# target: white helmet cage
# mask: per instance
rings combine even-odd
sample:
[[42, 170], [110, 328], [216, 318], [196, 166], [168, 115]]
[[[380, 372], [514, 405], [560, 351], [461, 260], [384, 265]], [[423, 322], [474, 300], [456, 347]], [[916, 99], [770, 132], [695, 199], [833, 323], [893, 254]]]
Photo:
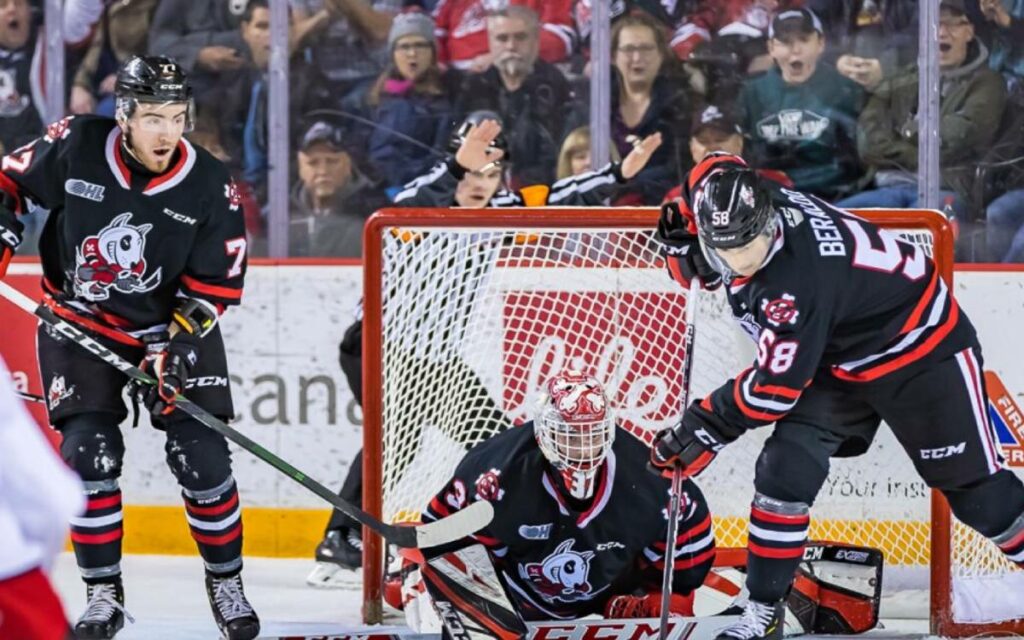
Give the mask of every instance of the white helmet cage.
[[574, 371], [567, 371], [556, 376], [549, 381], [540, 397], [535, 415], [534, 427], [536, 440], [543, 455], [557, 470], [581, 475], [592, 480], [611, 449], [615, 436], [615, 420], [609, 407], [603, 387], [594, 377]]

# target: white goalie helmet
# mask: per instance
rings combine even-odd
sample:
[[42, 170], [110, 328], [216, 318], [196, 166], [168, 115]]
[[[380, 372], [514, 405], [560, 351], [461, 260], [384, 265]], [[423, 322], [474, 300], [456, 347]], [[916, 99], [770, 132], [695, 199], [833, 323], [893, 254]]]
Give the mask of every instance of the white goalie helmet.
[[542, 453], [555, 469], [561, 472], [565, 487], [574, 498], [587, 499], [593, 495], [598, 472], [611, 449], [615, 436], [615, 422], [602, 385], [596, 378], [578, 371], [566, 370], [549, 380], [539, 400], [534, 423], [535, 436]]

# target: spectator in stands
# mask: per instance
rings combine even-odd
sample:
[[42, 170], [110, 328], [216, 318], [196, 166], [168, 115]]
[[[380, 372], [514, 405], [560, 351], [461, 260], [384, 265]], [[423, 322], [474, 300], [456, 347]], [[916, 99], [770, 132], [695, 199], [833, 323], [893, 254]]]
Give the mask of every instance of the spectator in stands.
[[289, 0], [292, 10], [292, 43], [299, 48], [307, 63], [322, 74], [335, 101], [335, 106], [348, 110], [357, 109], [365, 102], [366, 93], [380, 73], [387, 67], [389, 54], [388, 37], [394, 17], [402, 10], [404, 0]]
[[[1006, 90], [1002, 77], [987, 66], [987, 49], [975, 36], [974, 26], [967, 17], [963, 0], [941, 0], [940, 9], [939, 43], [940, 89], [940, 161], [942, 168], [942, 205], [962, 217], [966, 213], [963, 196], [974, 175], [974, 165], [993, 140], [1002, 118], [1006, 97]], [[861, 115], [858, 144], [862, 160], [869, 166], [876, 188], [844, 199], [837, 204], [843, 207], [914, 207], [919, 206], [916, 181], [918, 138], [918, 67], [914, 65], [881, 82]]]
[[50, 119], [46, 113], [45, 97], [43, 93], [45, 79], [39, 65], [43, 65], [44, 49], [43, 34], [40, 25], [35, 22], [27, 0], [8, 0], [0, 5], [0, 153], [7, 153], [38, 137], [44, 126]]
[[825, 47], [822, 24], [810, 9], [792, 9], [776, 14], [770, 27], [768, 48], [776, 66], [762, 76], [746, 81], [739, 100], [745, 130], [750, 132], [749, 158], [755, 166], [784, 171], [793, 181], [797, 190], [812, 193], [829, 200], [854, 191], [860, 174], [856, 144], [857, 118], [864, 104], [864, 92], [860, 86], [839, 74], [835, 68], [821, 60]]
[[84, 57], [75, 74], [70, 96], [69, 109], [72, 113], [99, 113], [110, 117], [114, 115], [113, 91], [117, 68], [130, 56], [145, 54], [147, 47], [147, 38], [151, 21], [159, 0], [121, 0], [117, 2], [104, 4], [99, 0], [93, 0], [102, 7], [97, 27]]
[[1010, 93], [1017, 103], [1024, 104], [1024, 0], [979, 0], [979, 9], [983, 17], [992, 27], [991, 40], [992, 44], [989, 62], [991, 68], [1003, 74]]
[[172, 57], [185, 68], [198, 101], [223, 80], [228, 80], [247, 66], [246, 47], [239, 28], [247, 3], [228, 0], [160, 0], [152, 19], [148, 40], [149, 54]]
[[457, 90], [456, 71], [442, 71], [437, 64], [433, 22], [426, 14], [406, 13], [395, 17], [388, 39], [391, 61], [388, 69], [383, 72], [369, 93], [368, 100], [376, 125], [369, 139], [369, 158], [390, 193], [397, 193], [403, 185], [430, 168], [436, 161], [447, 142], [453, 125], [453, 100]]
[[[742, 156], [744, 148], [744, 133], [737, 117], [729, 110], [714, 104], [708, 104], [695, 112], [691, 123], [689, 148], [693, 163], [698, 164], [708, 153], [721, 152]], [[757, 168], [756, 170], [760, 177], [768, 179], [788, 188], [793, 188], [793, 183], [784, 172], [771, 169]], [[682, 183], [671, 189], [665, 196], [665, 201], [682, 199]]]
[[456, 106], [456, 113], [463, 114], [483, 110], [495, 111], [502, 118], [504, 134], [509, 143], [512, 162], [512, 187], [533, 184], [550, 184], [554, 175], [554, 166], [560, 141], [563, 135], [568, 109], [572, 102], [572, 92], [568, 82], [559, 70], [551, 64], [538, 58], [539, 32], [540, 28], [536, 12], [525, 6], [511, 5], [502, 10], [493, 12], [487, 16], [488, 35], [493, 62], [485, 72], [466, 76]]
[[[568, 177], [579, 175], [592, 170], [592, 159], [589, 126], [581, 126], [572, 130], [563, 140], [556, 165], [556, 179], [561, 180]], [[611, 161], [620, 162], [620, 157], [616, 148], [611, 146], [610, 151]]]
[[489, 32], [491, 23], [488, 17], [496, 11], [503, 12], [515, 5], [531, 9], [535, 15], [533, 22], [540, 24], [537, 46], [539, 57], [546, 62], [553, 63], [565, 60], [573, 52], [574, 42], [570, 7], [572, 0], [512, 0], [497, 3], [486, 0], [440, 0], [434, 11], [438, 48], [438, 58], [441, 63], [451, 65], [458, 69], [477, 73], [486, 71], [492, 66], [498, 53], [495, 49], [493, 39]]
[[[644, 12], [619, 17], [612, 28], [611, 43], [614, 72], [612, 78], [611, 132], [614, 146], [621, 157], [626, 157], [632, 149], [634, 141], [660, 131], [662, 143], [641, 173], [633, 179], [630, 190], [633, 200], [621, 204], [658, 204], [667, 190], [679, 182], [681, 168], [686, 162], [682, 156], [686, 136], [689, 101], [680, 78], [680, 67], [669, 49], [665, 31], [656, 20]], [[576, 119], [584, 123], [588, 118], [581, 112]], [[578, 102], [584, 108], [590, 101], [584, 97]]]
[[[689, 7], [689, 2], [675, 2], [665, 3], [658, 0], [615, 0], [609, 7], [609, 18], [613, 23], [619, 17], [637, 12], [642, 12], [646, 13], [663, 25], [665, 29], [672, 31], [682, 21], [686, 11]], [[589, 46], [592, 6], [592, 0], [574, 0], [572, 10], [572, 18], [578, 39], [579, 47], [589, 59]]]
[[919, 9], [917, 0], [808, 0], [807, 5], [822, 19], [829, 48], [825, 58], [834, 61], [838, 71], [860, 85], [867, 91], [873, 91], [884, 77], [890, 76], [898, 69], [916, 60], [918, 37], [917, 21]]
[[299, 142], [298, 163], [299, 181], [292, 194], [289, 239], [289, 256], [302, 256], [357, 257], [361, 255], [362, 231], [365, 220], [377, 209], [386, 205], [387, 199], [357, 167], [358, 150], [347, 146], [340, 129], [324, 121], [315, 121], [306, 131]]
[[986, 234], [989, 255], [988, 259], [995, 262], [1016, 263], [1024, 263], [1024, 189], [1015, 189], [1004, 194], [990, 203], [986, 211]]

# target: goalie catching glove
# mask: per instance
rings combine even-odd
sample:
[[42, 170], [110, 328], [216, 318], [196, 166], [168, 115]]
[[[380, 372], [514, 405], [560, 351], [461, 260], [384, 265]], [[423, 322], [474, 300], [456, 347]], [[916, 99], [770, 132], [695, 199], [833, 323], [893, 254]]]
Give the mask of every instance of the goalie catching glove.
[[[604, 617], [610, 619], [631, 619], [660, 617], [662, 592], [653, 592], [641, 596], [627, 595], [612, 596], [605, 605]], [[669, 601], [669, 613], [682, 616], [693, 616], [693, 594], [686, 595], [672, 594]]]
[[657, 230], [656, 238], [661, 246], [661, 252], [666, 260], [666, 265], [672, 278], [688, 289], [691, 280], [696, 277], [704, 289], [712, 291], [718, 288], [722, 282], [722, 276], [713, 267], [701, 250], [693, 215], [686, 204], [674, 201], [662, 204]]

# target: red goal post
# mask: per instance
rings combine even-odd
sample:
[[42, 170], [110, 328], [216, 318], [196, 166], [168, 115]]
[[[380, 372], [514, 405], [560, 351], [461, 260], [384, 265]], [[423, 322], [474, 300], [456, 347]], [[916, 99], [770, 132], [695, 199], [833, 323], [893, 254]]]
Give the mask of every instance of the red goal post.
[[[364, 230], [364, 509], [386, 520], [415, 520], [428, 497], [447, 479], [465, 448], [505, 428], [482, 417], [494, 405], [516, 425], [529, 418], [531, 390], [542, 370], [571, 361], [601, 371], [626, 428], [641, 437], [678, 416], [675, 373], [683, 355], [669, 348], [681, 333], [685, 292], [670, 281], [650, 237], [659, 213], [656, 208], [535, 208], [531, 209], [384, 209], [369, 219]], [[889, 567], [930, 572], [932, 631], [942, 635], [970, 635], [989, 630], [1024, 630], [1024, 621], [962, 624], [954, 621], [952, 595], [958, 554], [989, 542], [969, 537], [958, 538], [945, 501], [937, 492], [929, 499], [911, 479], [889, 476], [886, 486], [856, 470], [856, 460], [851, 471], [835, 470], [816, 507], [811, 537], [838, 539], [884, 548]], [[753, 488], [749, 480], [732, 478], [734, 469], [752, 468], [758, 440], [747, 437], [725, 449], [737, 462], [720, 459], [699, 479], [715, 514], [716, 535], [721, 548], [745, 547], [746, 510]], [[695, 349], [695, 394], [705, 393], [739, 371], [746, 354], [721, 299], [702, 296]], [[935, 259], [945, 280], [953, 282], [953, 233], [945, 217], [931, 210], [864, 210], [856, 213], [925, 248]], [[364, 621], [380, 622], [384, 554], [380, 538], [364, 530]], [[861, 491], [885, 494], [887, 513], [875, 514], [871, 503], [854, 500]], [[900, 449], [894, 463], [878, 462], [888, 468], [911, 467]], [[976, 561], [1002, 570], [987, 551]], [[900, 511], [919, 497], [916, 513]], [[728, 469], [730, 479], [714, 475]], [[880, 447], [888, 454], [899, 447]]]

